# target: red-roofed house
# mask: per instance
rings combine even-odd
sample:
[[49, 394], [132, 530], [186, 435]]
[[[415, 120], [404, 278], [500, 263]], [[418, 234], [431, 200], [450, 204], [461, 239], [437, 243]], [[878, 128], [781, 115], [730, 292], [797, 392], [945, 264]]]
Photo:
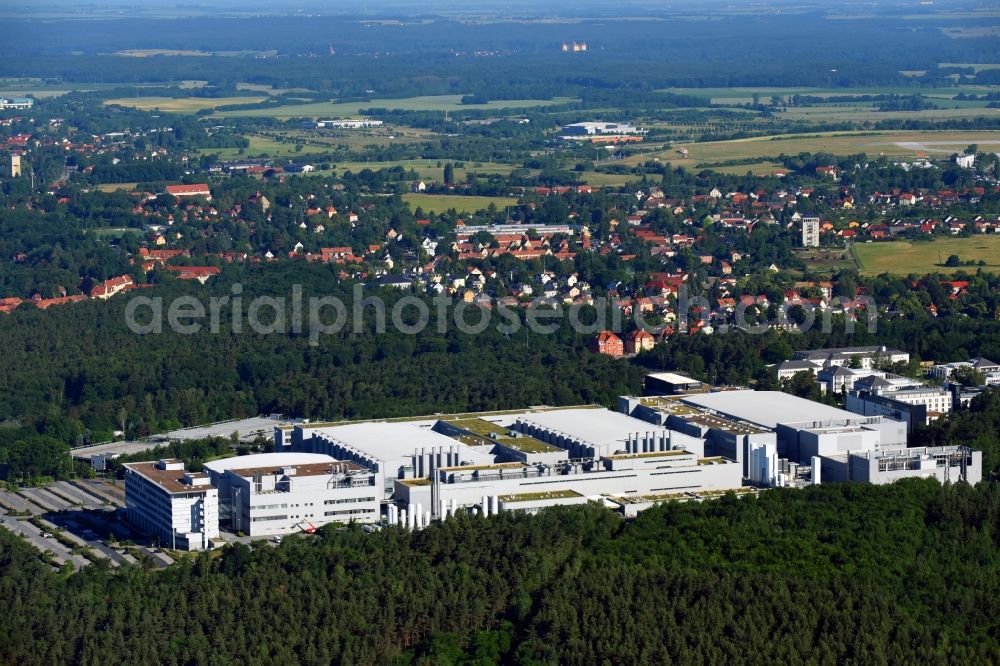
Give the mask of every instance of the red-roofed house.
[[109, 279], [98, 284], [91, 289], [90, 294], [91, 298], [96, 298], [105, 300], [116, 294], [128, 289], [134, 285], [133, 277], [125, 275]]
[[621, 357], [624, 353], [624, 345], [621, 339], [611, 331], [605, 330], [591, 340], [590, 349], [595, 353], [603, 354], [615, 357]]
[[36, 295], [30, 302], [40, 309], [44, 310], [51, 306], [77, 302], [87, 300], [86, 296], [79, 294], [80, 295], [67, 296], [45, 299], [40, 298]]
[[7, 313], [11, 312], [19, 306], [23, 302], [21, 298], [15, 297], [8, 298], [4, 298], [0, 299], [0, 313]]
[[191, 279], [198, 280], [201, 284], [205, 284], [209, 278], [220, 273], [219, 267], [197, 266], [164, 266], [164, 270], [174, 273], [178, 279]]

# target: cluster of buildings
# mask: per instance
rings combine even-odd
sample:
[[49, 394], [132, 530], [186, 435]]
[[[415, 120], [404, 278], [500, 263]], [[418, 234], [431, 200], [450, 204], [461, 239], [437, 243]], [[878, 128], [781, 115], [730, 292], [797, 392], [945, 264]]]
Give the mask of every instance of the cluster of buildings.
[[[777, 364], [775, 370], [779, 380], [789, 379], [802, 371], [814, 374], [822, 392], [844, 396], [847, 411], [866, 416], [883, 416], [906, 424], [909, 431], [935, 420], [959, 407], [964, 406], [985, 387], [1000, 385], [1000, 365], [982, 357], [967, 361], [935, 365], [928, 369], [929, 382], [888, 372], [885, 368], [898, 363], [909, 363], [910, 357], [906, 352], [881, 346], [863, 346], [797, 351], [792, 360]], [[949, 381], [959, 369], [981, 373], [981, 386], [966, 387], [959, 383]]]
[[385, 421], [301, 423], [274, 427], [275, 452], [206, 462], [203, 472], [189, 472], [175, 459], [125, 464], [128, 519], [174, 549], [201, 549], [218, 540], [220, 529], [257, 537], [312, 531], [328, 523], [386, 524], [416, 529], [460, 513], [534, 512], [546, 507], [595, 501], [629, 516], [663, 501], [698, 501], [731, 492], [752, 493], [761, 488], [847, 481], [885, 483], [908, 477], [933, 477], [942, 481], [978, 483], [982, 473], [981, 453], [964, 446], [907, 449], [907, 424], [884, 415], [861, 415], [780, 392], [712, 388], [675, 373], [651, 374], [646, 387], [660, 394], [644, 397], [622, 396], [617, 411], [591, 406], [448, 415]]
[[0, 97], [0, 110], [28, 110], [32, 108], [34, 104], [34, 99], [30, 97], [16, 97], [10, 98]]
[[561, 136], [564, 140], [582, 140], [594, 143], [612, 143], [641, 142], [646, 131], [626, 123], [588, 121], [575, 123], [562, 127]]
[[341, 119], [337, 120], [318, 120], [306, 124], [319, 129], [366, 129], [382, 127], [384, 121], [369, 119]]

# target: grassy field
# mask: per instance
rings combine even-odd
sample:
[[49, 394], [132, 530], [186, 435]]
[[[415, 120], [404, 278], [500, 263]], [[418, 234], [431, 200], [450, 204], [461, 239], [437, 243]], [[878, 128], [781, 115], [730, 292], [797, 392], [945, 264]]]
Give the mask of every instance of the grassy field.
[[[439, 160], [399, 160], [401, 161], [369, 162], [347, 162], [341, 161], [334, 164], [335, 169], [338, 173], [349, 170], [355, 173], [367, 168], [375, 171], [400, 166], [407, 170], [414, 170], [420, 178], [426, 181], [439, 183], [443, 181], [443, 161], [441, 161], [442, 166], [438, 166]], [[454, 169], [454, 178], [460, 182], [465, 180], [468, 173], [473, 172], [479, 174], [508, 174], [515, 169], [515, 165], [492, 163], [466, 163], [464, 167]]]
[[137, 187], [137, 183], [131, 182], [133, 183], [112, 183], [100, 184], [96, 186], [99, 191], [109, 193], [119, 191], [132, 191]]
[[402, 197], [414, 211], [419, 207], [423, 209], [425, 213], [432, 214], [441, 213], [453, 208], [457, 211], [463, 213], [471, 213], [488, 208], [493, 203], [499, 210], [509, 205], [517, 204], [517, 199], [510, 197], [497, 197], [421, 194], [407, 194]]
[[205, 109], [209, 109], [224, 105], [243, 104], [251, 104], [263, 101], [266, 97], [221, 97], [217, 98], [203, 97], [173, 98], [165, 97], [138, 97], [134, 98], [124, 98], [110, 99], [103, 102], [107, 105], [115, 104], [147, 111], [158, 110], [165, 112], [192, 113]]
[[845, 249], [829, 248], [821, 248], [817, 249], [801, 249], [796, 251], [796, 255], [803, 261], [810, 273], [830, 275], [840, 270], [852, 270], [857, 268], [856, 262], [849, 251]]
[[204, 153], [218, 154], [221, 159], [232, 159], [258, 157], [266, 156], [275, 158], [303, 156], [328, 152], [326, 147], [303, 144], [301, 151], [295, 151], [295, 144], [291, 142], [286, 143], [267, 137], [251, 135], [247, 137], [251, 144], [241, 155], [238, 148], [216, 148], [203, 150]]
[[279, 118], [302, 117], [340, 117], [358, 115], [362, 109], [375, 108], [385, 108], [408, 111], [459, 111], [527, 108], [556, 105], [576, 101], [572, 98], [554, 98], [550, 100], [499, 100], [480, 105], [461, 105], [461, 95], [445, 95], [443, 96], [425, 96], [401, 99], [377, 99], [368, 101], [341, 103], [311, 103], [273, 108], [218, 112], [217, 114], [229, 117], [270, 117]]
[[[802, 135], [788, 135], [749, 138], [726, 141], [679, 144], [666, 150], [634, 155], [622, 161], [626, 164], [640, 164], [653, 159], [693, 168], [705, 168], [717, 163], [734, 160], [759, 158], [761, 162], [781, 154], [795, 155], [801, 152], [825, 152], [837, 155], [864, 153], [872, 157], [883, 155], [904, 159], [913, 159], [920, 157], [948, 155], [961, 150], [970, 144], [977, 143], [984, 149], [1000, 146], [1000, 136], [997, 132], [981, 131], [901, 131], [897, 132], [833, 132]], [[749, 167], [743, 165], [731, 168], [737, 173], [745, 173]], [[681, 158], [677, 151], [682, 148], [688, 149], [688, 158]]]
[[[946, 267], [942, 265], [950, 255], [956, 255], [963, 261], [986, 261], [985, 271], [1000, 272], [1000, 236], [973, 236], [975, 237], [939, 239], [930, 242], [914, 243], [896, 241], [890, 242], [854, 244], [853, 249], [864, 274], [879, 274], [884, 272], [899, 274], [938, 272], [953, 272], [960, 269]], [[977, 266], [964, 267], [965, 271], [973, 272], [977, 270]]]
[[103, 240], [119, 239], [129, 234], [136, 234], [140, 235], [144, 234], [144, 230], [139, 228], [103, 228], [93, 229], [92, 232]]
[[585, 183], [594, 187], [621, 187], [625, 185], [630, 181], [635, 181], [639, 179], [637, 176], [626, 174], [618, 174], [590, 171], [585, 171], [578, 174]]

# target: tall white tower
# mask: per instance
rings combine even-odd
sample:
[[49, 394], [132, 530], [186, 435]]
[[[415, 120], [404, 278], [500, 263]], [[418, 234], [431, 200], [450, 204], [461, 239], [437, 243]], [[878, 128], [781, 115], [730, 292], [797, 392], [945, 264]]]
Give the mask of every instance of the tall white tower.
[[817, 217], [803, 217], [801, 222], [802, 224], [802, 243], [803, 247], [818, 247], [820, 243], [819, 241], [820, 227], [820, 219]]

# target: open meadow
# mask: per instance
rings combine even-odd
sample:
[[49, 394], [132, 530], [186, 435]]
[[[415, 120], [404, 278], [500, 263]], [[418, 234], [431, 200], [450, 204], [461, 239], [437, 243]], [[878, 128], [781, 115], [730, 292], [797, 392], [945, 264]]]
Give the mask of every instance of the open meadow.
[[367, 101], [337, 103], [333, 102], [300, 104], [262, 109], [253, 109], [234, 111], [220, 111], [215, 114], [230, 117], [269, 117], [284, 119], [295, 117], [332, 118], [358, 115], [363, 109], [380, 108], [407, 111], [469, 111], [529, 108], [558, 105], [576, 101], [572, 98], [559, 97], [548, 100], [531, 99], [519, 100], [495, 100], [485, 104], [467, 105], [461, 103], [462, 95], [441, 95], [394, 99], [375, 99]]
[[408, 203], [413, 211], [420, 207], [426, 214], [438, 214], [453, 209], [460, 213], [473, 213], [477, 211], [487, 209], [492, 203], [498, 209], [517, 204], [518, 199], [511, 197], [467, 196], [457, 195], [413, 194], [403, 195], [403, 200]]
[[961, 261], [985, 261], [984, 271], [1000, 272], [1000, 236], [977, 235], [970, 237], [937, 239], [932, 241], [915, 243], [899, 241], [853, 244], [853, 251], [864, 274], [872, 275], [884, 273], [900, 274], [937, 272], [950, 273], [963, 269], [974, 273], [980, 266], [968, 266], [955, 268], [943, 266], [949, 255], [957, 255]]

